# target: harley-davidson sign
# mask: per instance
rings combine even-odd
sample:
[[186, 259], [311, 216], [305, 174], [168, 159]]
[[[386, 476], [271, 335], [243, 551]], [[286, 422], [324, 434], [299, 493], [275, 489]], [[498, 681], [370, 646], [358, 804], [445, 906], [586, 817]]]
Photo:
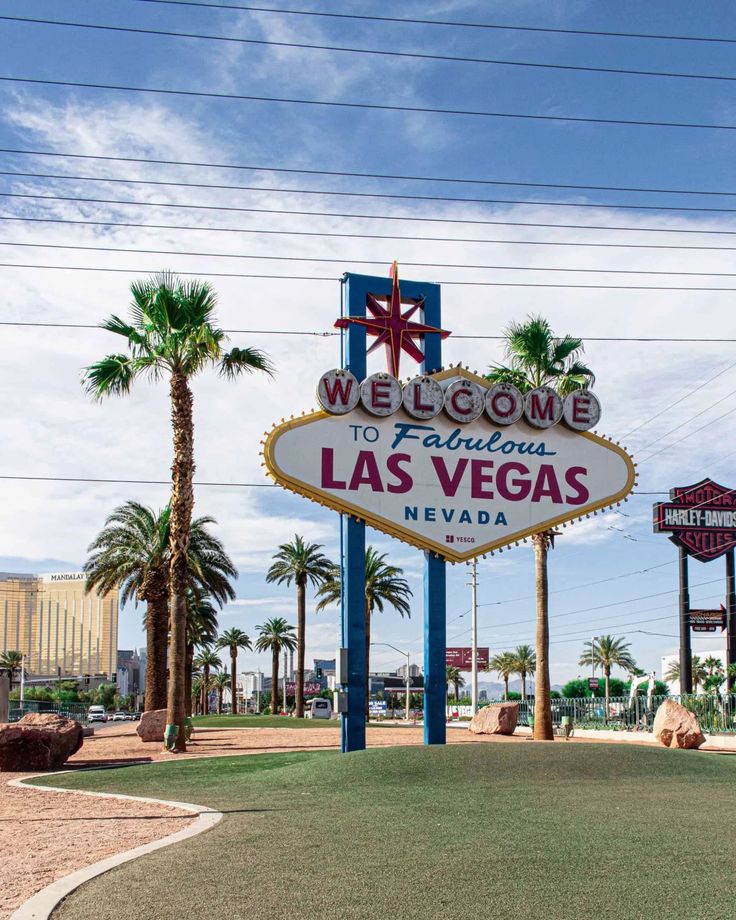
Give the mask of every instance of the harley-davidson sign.
[[455, 561], [465, 560], [521, 540], [532, 534], [574, 520], [623, 500], [634, 486], [635, 470], [629, 455], [615, 443], [584, 430], [599, 421], [600, 407], [594, 395], [584, 389], [563, 399], [546, 386], [523, 396], [513, 387], [500, 387], [460, 367], [417, 378], [403, 386], [392, 375], [376, 374], [361, 383], [346, 371], [328, 371], [318, 382], [318, 398], [325, 409], [281, 424], [272, 430], [265, 441], [264, 458], [268, 472], [281, 485], [333, 509], [356, 516], [377, 529]]
[[684, 548], [688, 554], [703, 561], [709, 561], [718, 558], [736, 546], [736, 491], [720, 485], [709, 478], [690, 486], [673, 488], [670, 493], [670, 501], [654, 504], [654, 532], [668, 533], [672, 542]]

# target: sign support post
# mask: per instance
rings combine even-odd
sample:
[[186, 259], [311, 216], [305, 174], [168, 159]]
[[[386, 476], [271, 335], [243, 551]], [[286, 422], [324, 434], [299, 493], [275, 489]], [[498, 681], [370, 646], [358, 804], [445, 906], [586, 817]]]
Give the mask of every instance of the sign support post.
[[[445, 744], [446, 740], [446, 562], [443, 558], [428, 551], [425, 555], [424, 599], [424, 745]], [[429, 374], [439, 371], [442, 366], [442, 336], [438, 333], [430, 333], [424, 336], [424, 359], [421, 372]], [[441, 306], [439, 285], [428, 285], [424, 293], [424, 324], [441, 329]]]
[[[343, 753], [365, 749], [366, 734], [365, 691], [368, 676], [366, 668], [365, 577], [365, 522], [345, 514], [343, 518], [344, 535], [343, 542], [344, 546], [341, 612], [342, 646], [348, 649], [347, 712], [341, 716], [341, 749]], [[346, 367], [360, 382], [366, 377], [366, 329], [358, 323], [349, 323], [346, 332]], [[346, 278], [347, 317], [364, 317], [367, 288], [348, 274]]]
[[[726, 593], [727, 609], [726, 627], [727, 641], [727, 648], [726, 661], [727, 667], [736, 663], [736, 575], [735, 552], [732, 547], [726, 554], [726, 571], [727, 589]], [[736, 678], [727, 672], [727, 692], [732, 693], [736, 684]]]
[[680, 694], [692, 694], [692, 652], [689, 613], [690, 602], [689, 597], [688, 564], [688, 555], [686, 549], [680, 545], [678, 549], [679, 555], [679, 602], [680, 644]]

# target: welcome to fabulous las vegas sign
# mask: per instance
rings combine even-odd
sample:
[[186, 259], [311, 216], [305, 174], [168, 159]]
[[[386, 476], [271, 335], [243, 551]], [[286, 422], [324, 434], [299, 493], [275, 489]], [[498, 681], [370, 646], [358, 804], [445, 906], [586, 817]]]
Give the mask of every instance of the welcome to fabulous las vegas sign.
[[487, 553], [624, 501], [635, 484], [635, 468], [629, 455], [617, 444], [592, 432], [602, 413], [599, 401], [589, 389], [576, 390], [563, 398], [547, 386], [523, 394], [514, 386], [492, 382], [460, 366], [399, 382], [398, 357], [403, 348], [417, 360], [415, 340], [436, 329], [402, 320], [397, 272], [394, 265], [394, 292], [384, 309], [370, 294], [367, 306], [377, 319], [359, 320], [387, 349], [392, 374], [378, 372], [360, 382], [348, 371], [334, 368], [321, 375], [316, 387], [321, 409], [277, 424], [264, 441], [263, 456], [267, 472], [280, 485], [336, 511], [355, 516], [377, 529], [456, 563]]

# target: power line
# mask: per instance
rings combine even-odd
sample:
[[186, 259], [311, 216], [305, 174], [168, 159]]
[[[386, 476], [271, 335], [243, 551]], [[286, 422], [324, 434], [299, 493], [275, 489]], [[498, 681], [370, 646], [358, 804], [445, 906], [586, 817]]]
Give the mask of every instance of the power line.
[[[19, 481], [79, 483], [120, 484], [171, 485], [171, 480], [127, 479], [67, 477], [34, 476], [20, 475], [0, 475], [0, 480]], [[275, 483], [229, 482], [213, 482], [195, 481], [193, 485], [202, 487], [249, 488], [279, 488]]]
[[[449, 286], [557, 289], [665, 291], [712, 292], [735, 292], [736, 287], [667, 286], [645, 285], [622, 285], [567, 283], [451, 280], [438, 279], [432, 282]], [[175, 269], [176, 274], [187, 277], [193, 276], [265, 279], [269, 280], [335, 282], [341, 280], [336, 276], [303, 276], [255, 273], [226, 272], [203, 269], [195, 272]], [[156, 269], [146, 268], [121, 268], [104, 266], [86, 266], [52, 265], [36, 263], [17, 263], [1, 262], [0, 267], [39, 270], [77, 271], [131, 274], [150, 274]], [[725, 341], [718, 339], [702, 341]]]
[[697, 386], [687, 391], [683, 396], [672, 402], [625, 434], [623, 437], [627, 438], [637, 431], [665, 413], [670, 409], [684, 401], [697, 392], [736, 366], [736, 362], [732, 362], [724, 368]]
[[112, 177], [34, 173], [0, 170], [0, 175], [12, 177], [51, 179], [69, 181], [87, 181], [104, 183], [220, 190], [251, 191], [262, 193], [292, 195], [315, 195], [319, 196], [438, 202], [469, 204], [507, 204], [540, 207], [546, 206], [555, 207], [620, 210], [709, 213], [736, 213], [736, 208], [693, 206], [622, 204], [612, 202], [577, 202], [552, 200], [479, 198], [391, 193], [297, 188], [185, 182], [179, 181], [139, 179]]
[[283, 9], [209, 1], [197, 2], [193, 0], [137, 0], [142, 2], [178, 6], [210, 8], [287, 15], [395, 23], [475, 29], [513, 31], [553, 34], [563, 34], [623, 38], [736, 44], [736, 38], [704, 36], [694, 36], [574, 29], [471, 22], [452, 20], [439, 20], [340, 13], [324, 11]]
[[[646, 457], [639, 461], [639, 463], [647, 462], [665, 451], [679, 444], [705, 429], [731, 415], [736, 411], [736, 406], [725, 413], [701, 426], [693, 431], [685, 435], [674, 442], [668, 444]], [[692, 418], [688, 420], [693, 421]]]
[[701, 409], [695, 414], [686, 419], [678, 425], [638, 449], [642, 451], [647, 450], [667, 437], [701, 416], [726, 400], [731, 398], [736, 394], [736, 390], [733, 390], [724, 396], [707, 406]]
[[412, 106], [381, 103], [354, 102], [280, 97], [135, 86], [130, 85], [57, 80], [24, 77], [0, 76], [1, 82], [29, 85], [62, 87], [197, 98], [215, 99], [226, 101], [254, 102], [319, 107], [459, 116], [475, 118], [489, 118], [510, 119], [565, 123], [708, 130], [736, 131], [736, 124], [689, 122], [675, 122], [638, 119], [619, 119], [587, 116], [558, 115], [445, 108], [425, 106]]
[[422, 176], [407, 174], [375, 173], [351, 171], [253, 165], [249, 164], [223, 163], [123, 156], [83, 154], [71, 152], [30, 150], [22, 148], [0, 148], [0, 153], [57, 158], [96, 160], [108, 162], [141, 163], [153, 165], [169, 165], [224, 170], [239, 170], [307, 175], [331, 176], [335, 177], [460, 184], [584, 190], [710, 196], [736, 196], [736, 191], [729, 191], [652, 187], [597, 185], [587, 185], [553, 182], [527, 182], [498, 179], [442, 176]]
[[614, 226], [608, 225], [570, 224], [439, 217], [422, 217], [411, 215], [369, 214], [358, 214], [346, 212], [316, 211], [184, 203], [175, 202], [114, 199], [75, 196], [47, 195], [32, 193], [0, 192], [0, 197], [46, 201], [107, 204], [142, 207], [152, 207], [245, 213], [279, 214], [291, 217], [298, 216], [316, 216], [387, 221], [402, 221], [411, 222], [511, 226], [545, 228], [643, 232], [670, 234], [723, 235], [736, 236], [736, 230]]
[[[647, 343], [655, 344], [662, 343], [713, 344], [736, 343], [736, 338], [696, 338], [650, 337], [646, 338], [599, 336], [583, 336], [584, 342]], [[292, 330], [257, 329], [224, 329], [223, 331], [229, 334], [269, 335], [324, 337], [337, 337], [341, 333], [332, 331]], [[106, 331], [100, 324], [17, 321], [0, 321], [0, 326], [46, 328], [90, 329], [102, 332]], [[505, 335], [480, 335], [453, 333], [453, 339], [484, 340], [505, 341]], [[662, 494], [657, 492], [636, 494]]]
[[736, 251], [736, 246], [697, 246], [657, 244], [620, 243], [474, 238], [444, 237], [434, 237], [410, 235], [354, 233], [322, 231], [304, 231], [256, 228], [221, 227], [92, 220], [79, 220], [66, 218], [11, 216], [0, 214], [0, 220], [11, 222], [30, 223], [48, 223], [69, 225], [114, 227], [144, 229], [162, 229], [183, 231], [237, 233], [260, 235], [293, 236], [323, 238], [340, 238], [366, 240], [397, 240], [415, 242], [432, 242], [467, 243], [585, 248], [644, 249], [682, 251]]
[[[171, 485], [171, 480], [122, 479], [110, 478], [71, 477], [15, 475], [0, 475], [0, 480], [15, 481], [77, 482], [82, 483], [132, 484]], [[275, 483], [229, 482], [195, 481], [194, 485], [213, 487], [256, 488], [279, 488]], [[657, 494], [667, 494], [663, 491], [661, 492], [631, 493], [648, 495]]]
[[13, 22], [122, 33], [201, 40], [256, 46], [266, 46], [304, 50], [313, 50], [407, 59], [413, 59], [456, 63], [475, 64], [602, 74], [718, 81], [736, 81], [736, 76], [711, 74], [635, 69], [483, 58], [432, 53], [389, 50], [379, 48], [351, 47], [299, 42], [280, 41], [136, 27], [129, 27], [12, 16], [0, 16], [0, 20]]
[[[261, 261], [298, 262], [333, 264], [386, 265], [389, 259], [359, 259], [344, 257], [316, 257], [178, 250], [172, 250], [73, 244], [45, 243], [0, 240], [0, 246], [62, 250], [184, 256], [191, 257], [242, 259]], [[695, 277], [736, 277], [736, 272], [694, 271], [591, 268], [455, 263], [402, 261], [404, 266], [419, 268], [440, 268], [474, 270], [575, 273], [592, 274], [620, 274]]]

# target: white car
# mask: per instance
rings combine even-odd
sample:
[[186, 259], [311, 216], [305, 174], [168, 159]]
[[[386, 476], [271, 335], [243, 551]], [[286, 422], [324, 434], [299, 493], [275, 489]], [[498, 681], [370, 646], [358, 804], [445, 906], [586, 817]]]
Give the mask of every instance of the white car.
[[98, 705], [89, 707], [87, 718], [88, 722], [107, 722], [107, 715], [104, 706]]
[[127, 721], [131, 719], [129, 713], [122, 711], [116, 711], [112, 717], [112, 721], [114, 722], [123, 721]]

